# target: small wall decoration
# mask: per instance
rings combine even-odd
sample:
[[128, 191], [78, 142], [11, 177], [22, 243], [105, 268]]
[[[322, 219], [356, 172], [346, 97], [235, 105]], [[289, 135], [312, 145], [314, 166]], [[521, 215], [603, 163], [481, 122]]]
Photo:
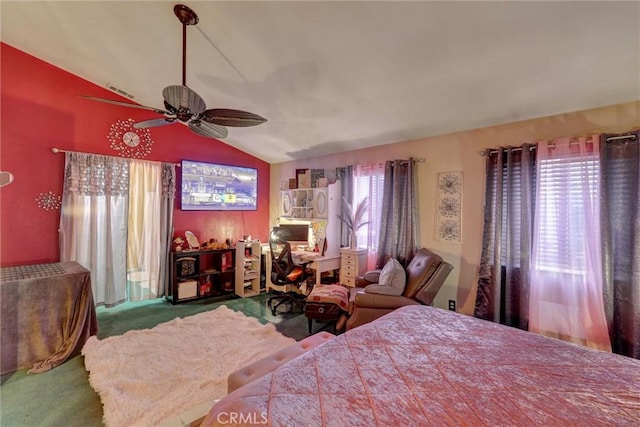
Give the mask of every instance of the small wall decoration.
[[51, 191], [45, 193], [40, 193], [38, 197], [35, 199], [38, 207], [46, 211], [55, 210], [59, 209], [61, 206], [61, 196], [55, 194]]
[[324, 169], [311, 169], [311, 180], [310, 182], [311, 188], [315, 188], [320, 187], [319, 183], [319, 179], [324, 178]]
[[462, 172], [445, 172], [438, 174], [438, 194], [437, 217], [437, 234], [438, 240], [456, 243], [461, 243], [461, 223], [462, 201], [463, 177]]
[[118, 152], [121, 157], [136, 158], [140, 159], [146, 157], [151, 151], [151, 147], [153, 143], [149, 129], [137, 129], [133, 127], [136, 121], [130, 118], [126, 120], [119, 120], [112, 124], [107, 138], [112, 149]]
[[337, 169], [335, 168], [329, 168], [324, 170], [324, 176], [327, 180], [327, 183], [331, 184], [336, 182], [337, 180]]
[[309, 169], [296, 169], [297, 188], [310, 188], [311, 183], [311, 179]]
[[0, 187], [2, 187], [11, 183], [14, 179], [14, 177], [12, 173], [7, 171], [0, 171]]

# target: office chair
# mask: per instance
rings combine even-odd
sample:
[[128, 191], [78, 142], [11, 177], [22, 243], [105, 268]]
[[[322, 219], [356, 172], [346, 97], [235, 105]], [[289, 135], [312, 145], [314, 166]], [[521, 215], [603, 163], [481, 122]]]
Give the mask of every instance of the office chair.
[[[311, 270], [306, 267], [311, 261], [306, 261], [299, 264], [294, 264], [290, 242], [277, 238], [271, 238], [269, 244], [272, 264], [271, 275], [271, 280], [274, 284], [282, 286], [290, 285], [294, 285], [298, 287], [312, 274]], [[278, 307], [283, 304], [290, 303], [292, 311], [294, 305], [300, 308], [304, 312], [305, 296], [295, 291], [289, 291], [269, 298], [268, 304], [274, 316]], [[272, 304], [275, 300], [277, 302], [273, 307]]]

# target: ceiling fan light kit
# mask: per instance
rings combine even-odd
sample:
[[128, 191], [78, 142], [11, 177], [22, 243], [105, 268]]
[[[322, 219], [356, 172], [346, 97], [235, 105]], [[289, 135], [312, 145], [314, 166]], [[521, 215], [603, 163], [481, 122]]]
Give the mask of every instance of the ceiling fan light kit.
[[255, 126], [267, 122], [264, 118], [256, 114], [240, 110], [228, 109], [206, 109], [206, 103], [196, 92], [186, 86], [186, 31], [187, 25], [195, 25], [200, 21], [197, 15], [191, 8], [177, 3], [174, 7], [174, 13], [183, 26], [182, 61], [182, 84], [169, 86], [163, 89], [162, 93], [164, 100], [164, 109], [90, 96], [81, 96], [86, 99], [127, 107], [150, 110], [165, 117], [147, 120], [133, 124], [134, 129], [145, 129], [173, 124], [177, 122], [185, 125], [193, 132], [204, 137], [215, 138], [225, 138], [228, 134], [226, 127], [244, 127]]

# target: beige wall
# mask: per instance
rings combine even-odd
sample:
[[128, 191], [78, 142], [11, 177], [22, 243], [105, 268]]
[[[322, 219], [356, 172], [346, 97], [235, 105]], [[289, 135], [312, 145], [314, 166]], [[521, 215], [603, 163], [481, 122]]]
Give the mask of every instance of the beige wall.
[[[278, 216], [280, 182], [295, 177], [295, 168], [328, 168], [412, 157], [426, 159], [418, 167], [420, 237], [421, 245], [432, 250], [454, 265], [454, 269], [434, 302], [437, 307], [446, 308], [450, 298], [456, 300], [459, 312], [471, 314], [474, 308], [476, 276], [481, 250], [484, 190], [484, 158], [477, 153], [486, 148], [518, 144], [544, 139], [575, 136], [606, 132], [623, 132], [640, 127], [640, 101], [618, 105], [571, 113], [433, 137], [384, 145], [373, 148], [356, 150], [317, 158], [271, 165], [270, 220], [273, 224]], [[438, 172], [463, 171], [464, 177], [462, 227], [462, 244], [453, 244], [436, 240], [436, 181]]]

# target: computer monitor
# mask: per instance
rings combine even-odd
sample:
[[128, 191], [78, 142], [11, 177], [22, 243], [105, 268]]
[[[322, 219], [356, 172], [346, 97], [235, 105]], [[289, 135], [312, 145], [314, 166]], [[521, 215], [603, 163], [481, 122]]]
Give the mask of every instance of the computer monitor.
[[278, 238], [289, 242], [292, 247], [297, 246], [309, 246], [309, 238], [310, 228], [308, 224], [281, 224], [272, 228], [272, 238]]

